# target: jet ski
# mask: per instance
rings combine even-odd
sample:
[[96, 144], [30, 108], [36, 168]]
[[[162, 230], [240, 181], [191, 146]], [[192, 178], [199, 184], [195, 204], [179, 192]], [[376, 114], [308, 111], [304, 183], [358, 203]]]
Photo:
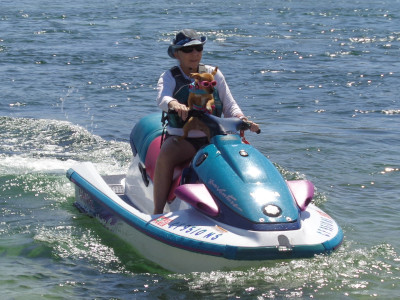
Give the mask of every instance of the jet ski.
[[129, 244], [146, 258], [171, 271], [180, 273], [232, 269], [261, 265], [269, 260], [307, 258], [320, 254], [330, 253], [339, 247], [343, 239], [343, 233], [336, 221], [313, 203], [314, 187], [309, 180], [286, 180], [273, 164], [259, 151], [243, 139], [242, 133], [251, 126], [248, 122], [235, 118], [219, 118], [203, 112], [193, 112], [193, 116], [198, 118], [210, 128], [211, 136], [210, 143], [199, 150], [191, 161], [176, 167], [166, 207], [163, 214], [153, 215], [153, 180], [156, 161], [163, 139], [163, 126], [160, 113], [154, 113], [140, 119], [131, 131], [130, 140], [133, 155], [131, 164], [125, 175], [100, 175], [91, 162], [78, 163], [67, 171], [67, 177], [75, 186], [75, 206], [82, 212], [99, 220], [103, 225]]

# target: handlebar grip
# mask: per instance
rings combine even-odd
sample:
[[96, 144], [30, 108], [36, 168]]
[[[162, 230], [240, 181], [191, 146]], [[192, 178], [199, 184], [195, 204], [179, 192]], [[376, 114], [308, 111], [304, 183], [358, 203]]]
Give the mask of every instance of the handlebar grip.
[[[242, 125], [240, 126], [240, 130], [250, 130], [251, 126], [252, 123], [247, 121], [242, 120]], [[258, 134], [262, 133], [261, 132], [261, 129], [259, 129], [255, 132]]]

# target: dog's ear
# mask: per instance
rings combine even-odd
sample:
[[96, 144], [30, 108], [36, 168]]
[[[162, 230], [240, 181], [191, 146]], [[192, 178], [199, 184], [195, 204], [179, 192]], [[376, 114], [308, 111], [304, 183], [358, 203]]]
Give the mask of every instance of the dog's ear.
[[190, 77], [196, 80], [201, 80], [201, 74], [197, 73], [192, 73], [191, 72]]
[[218, 69], [218, 68], [219, 67], [215, 67], [214, 71], [211, 73], [214, 77], [216, 73], [217, 73]]

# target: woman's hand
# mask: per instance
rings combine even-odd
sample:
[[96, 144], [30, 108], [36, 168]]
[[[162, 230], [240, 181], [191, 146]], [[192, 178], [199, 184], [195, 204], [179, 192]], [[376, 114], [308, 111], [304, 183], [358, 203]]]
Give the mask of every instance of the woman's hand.
[[188, 116], [189, 108], [185, 105], [180, 103], [176, 100], [173, 100], [168, 103], [168, 105], [169, 109], [173, 110], [178, 113], [179, 117], [184, 121], [186, 120]]
[[251, 121], [249, 121], [247, 122], [251, 123], [250, 131], [258, 133], [260, 133], [260, 129], [258, 124]]
[[250, 123], [250, 131], [258, 133], [262, 132], [261, 131], [258, 124], [254, 122], [248, 120], [247, 117], [243, 116], [238, 117], [242, 120], [247, 122]]

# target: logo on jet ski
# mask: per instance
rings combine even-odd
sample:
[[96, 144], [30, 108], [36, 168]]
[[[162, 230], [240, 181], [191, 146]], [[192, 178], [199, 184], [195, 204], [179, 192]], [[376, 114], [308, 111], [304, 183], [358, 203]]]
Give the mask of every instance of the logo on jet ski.
[[204, 239], [216, 240], [217, 239], [224, 234], [222, 233], [217, 233], [206, 228], [202, 226], [197, 226], [189, 224], [182, 222], [176, 221], [169, 224], [168, 225], [169, 229], [171, 229], [174, 231], [185, 233], [190, 235], [197, 236]]
[[219, 196], [223, 198], [233, 207], [240, 211], [243, 211], [243, 209], [238, 205], [237, 200], [234, 196], [226, 193], [226, 190], [220, 187], [215, 183], [213, 179], [210, 179], [208, 182], [215, 190], [219, 195]]
[[162, 227], [169, 224], [169, 223], [173, 221], [173, 219], [163, 216], [153, 221], [154, 223], [155, 224], [161, 227]]

